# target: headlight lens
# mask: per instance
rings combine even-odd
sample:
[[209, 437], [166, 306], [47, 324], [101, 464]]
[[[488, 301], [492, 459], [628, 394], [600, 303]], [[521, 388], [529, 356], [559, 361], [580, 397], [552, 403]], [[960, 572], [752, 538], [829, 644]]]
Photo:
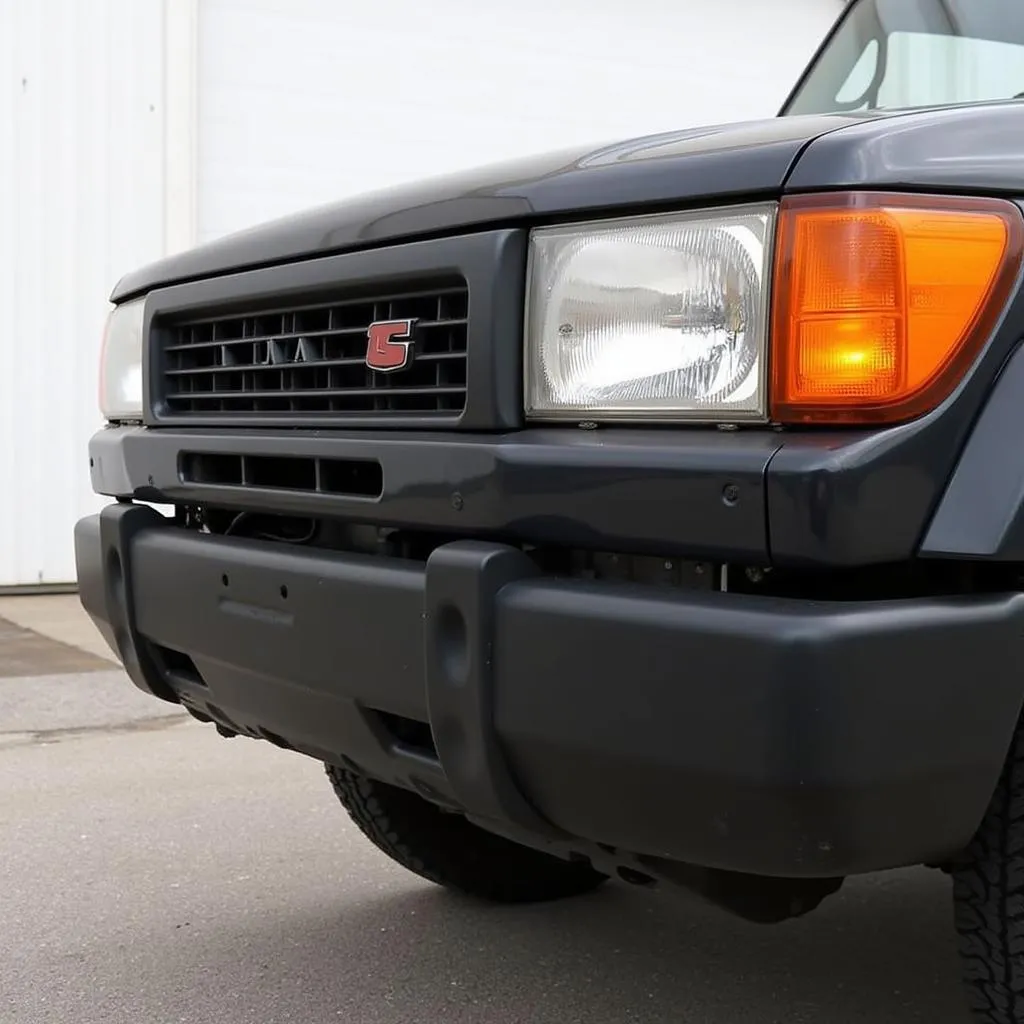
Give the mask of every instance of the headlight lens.
[[764, 377], [772, 238], [776, 213], [775, 203], [724, 210], [536, 230], [532, 235], [526, 346], [526, 405], [533, 418], [617, 418], [736, 420], [766, 417]]
[[144, 300], [140, 299], [114, 308], [108, 316], [102, 351], [100, 375], [100, 409], [108, 421], [142, 419], [143, 405], [142, 368], [142, 344]]

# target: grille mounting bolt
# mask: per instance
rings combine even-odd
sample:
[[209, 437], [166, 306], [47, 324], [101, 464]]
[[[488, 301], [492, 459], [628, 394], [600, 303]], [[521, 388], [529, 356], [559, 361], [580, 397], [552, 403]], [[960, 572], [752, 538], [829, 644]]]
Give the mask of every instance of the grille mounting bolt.
[[452, 507], [457, 511], [461, 511], [464, 506], [464, 499], [460, 492], [455, 492], [452, 494], [451, 501]]

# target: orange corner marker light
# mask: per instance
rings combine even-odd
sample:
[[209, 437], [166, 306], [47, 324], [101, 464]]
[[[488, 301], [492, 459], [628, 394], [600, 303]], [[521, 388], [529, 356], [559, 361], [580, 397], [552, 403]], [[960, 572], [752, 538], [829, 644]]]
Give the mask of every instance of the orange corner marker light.
[[772, 339], [772, 418], [779, 422], [881, 423], [912, 419], [942, 402], [966, 373], [1002, 311], [1019, 270], [1024, 242], [1024, 221], [1018, 208], [1003, 200], [853, 193], [790, 198], [782, 201], [775, 264]]

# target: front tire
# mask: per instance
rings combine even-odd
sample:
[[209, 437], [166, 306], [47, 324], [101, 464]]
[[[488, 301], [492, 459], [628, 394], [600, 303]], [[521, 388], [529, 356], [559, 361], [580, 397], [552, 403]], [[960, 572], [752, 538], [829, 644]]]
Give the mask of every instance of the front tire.
[[373, 780], [337, 766], [326, 765], [327, 774], [338, 797], [359, 829], [385, 854], [406, 869], [430, 881], [486, 901], [498, 903], [520, 903], [548, 901], [582, 895], [597, 888], [608, 878], [584, 862], [567, 861], [523, 846], [471, 824], [462, 814], [446, 812], [413, 792]]
[[977, 1024], [1024, 1024], [1024, 729], [1019, 724], [999, 783], [979, 830], [962, 859], [953, 869], [955, 916], [968, 1002]]

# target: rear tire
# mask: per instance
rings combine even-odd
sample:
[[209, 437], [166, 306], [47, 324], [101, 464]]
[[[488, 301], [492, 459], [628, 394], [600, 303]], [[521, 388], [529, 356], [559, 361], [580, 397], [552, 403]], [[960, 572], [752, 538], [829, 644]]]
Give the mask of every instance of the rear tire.
[[447, 812], [412, 792], [370, 779], [343, 768], [327, 764], [326, 771], [338, 797], [359, 829], [385, 854], [406, 869], [430, 881], [483, 900], [498, 903], [522, 903], [548, 901], [582, 895], [597, 888], [608, 878], [584, 862], [569, 861], [522, 846], [474, 825], [460, 814]]
[[977, 1024], [1024, 1024], [1024, 729], [1019, 725], [996, 790], [980, 828], [961, 861], [953, 867], [955, 917], [968, 1002]]

